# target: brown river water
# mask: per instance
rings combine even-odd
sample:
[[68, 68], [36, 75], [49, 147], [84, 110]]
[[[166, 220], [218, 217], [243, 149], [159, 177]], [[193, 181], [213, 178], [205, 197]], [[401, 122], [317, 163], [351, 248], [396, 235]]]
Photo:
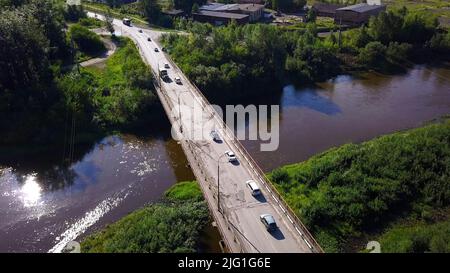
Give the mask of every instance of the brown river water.
[[[87, 234], [119, 219], [128, 213], [149, 203], [159, 201], [167, 189], [178, 181], [194, 179], [182, 149], [170, 136], [170, 125], [165, 116], [156, 126], [150, 126], [147, 136], [121, 135], [109, 136], [87, 147], [77, 148], [76, 160], [69, 166], [62, 167], [60, 151], [50, 151], [30, 157], [7, 158], [0, 161], [0, 252], [38, 252], [59, 251], [68, 241], [81, 239]], [[286, 86], [278, 96], [258, 99], [261, 104], [279, 104], [281, 108], [280, 123], [280, 148], [273, 152], [259, 152], [259, 141], [242, 141], [245, 146], [264, 170], [268, 171], [281, 165], [302, 161], [329, 148], [350, 142], [361, 142], [386, 133], [420, 126], [433, 119], [450, 114], [450, 66], [436, 67], [418, 66], [404, 74], [392, 76], [369, 73], [353, 76], [340, 76], [333, 80], [310, 87], [297, 89], [293, 86]], [[218, 252], [218, 233], [209, 226], [204, 233], [200, 251]]]

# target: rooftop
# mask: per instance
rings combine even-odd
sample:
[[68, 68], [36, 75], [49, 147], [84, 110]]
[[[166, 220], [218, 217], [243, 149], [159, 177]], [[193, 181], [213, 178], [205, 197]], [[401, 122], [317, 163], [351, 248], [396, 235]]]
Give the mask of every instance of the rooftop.
[[257, 11], [265, 7], [263, 6], [265, 5], [255, 4], [239, 4], [239, 8], [240, 10]]
[[336, 9], [343, 7], [343, 5], [337, 4], [324, 3], [320, 2], [316, 2], [313, 4], [313, 8], [318, 11], [321, 12], [334, 13]]
[[227, 11], [237, 11], [241, 10], [256, 11], [262, 8], [264, 8], [264, 5], [254, 4], [229, 4], [213, 3], [209, 3], [200, 7], [199, 10], [204, 11], [212, 11], [216, 12]]
[[219, 12], [202, 10], [197, 13], [192, 13], [195, 15], [204, 15], [214, 17], [232, 19], [243, 19], [249, 17], [248, 15], [243, 14], [231, 13], [223, 12]]
[[355, 12], [361, 13], [376, 9], [378, 9], [384, 6], [378, 5], [369, 5], [365, 3], [360, 3], [362, 4], [358, 4], [345, 7], [337, 9], [338, 10], [354, 11]]

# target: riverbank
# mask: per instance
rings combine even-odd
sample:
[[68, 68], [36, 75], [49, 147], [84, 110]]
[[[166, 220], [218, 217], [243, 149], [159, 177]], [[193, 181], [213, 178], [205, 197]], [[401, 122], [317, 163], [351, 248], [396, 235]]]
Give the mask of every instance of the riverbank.
[[107, 226], [104, 230], [93, 234], [89, 236], [81, 242], [81, 248], [82, 252], [98, 253], [112, 253], [116, 252], [137, 253], [142, 253], [197, 252], [200, 241], [200, 233], [207, 226], [209, 215], [207, 206], [203, 198], [201, 190], [196, 182], [181, 182], [176, 184], [166, 191], [164, 199], [161, 201], [147, 206], [131, 213], [117, 222]]
[[[310, 230], [326, 252], [351, 252], [363, 250], [368, 241], [384, 238], [382, 234], [406, 218], [411, 222], [434, 224], [442, 221], [441, 212], [447, 209], [450, 204], [449, 164], [450, 160], [450, 119], [445, 120], [418, 128], [386, 135], [360, 144], [348, 144], [328, 150], [301, 163], [284, 166], [271, 172], [269, 176], [289, 204]], [[395, 251], [390, 242], [388, 251]], [[440, 237], [434, 240], [445, 240], [449, 238]], [[428, 247], [424, 251], [434, 248]], [[388, 236], [392, 242], [392, 236]]]

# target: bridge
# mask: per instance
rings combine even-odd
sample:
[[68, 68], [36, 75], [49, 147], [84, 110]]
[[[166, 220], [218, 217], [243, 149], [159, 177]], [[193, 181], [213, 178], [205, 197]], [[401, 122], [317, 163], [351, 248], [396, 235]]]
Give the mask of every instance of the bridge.
[[[162, 49], [158, 42], [161, 32], [143, 28], [124, 26], [120, 20], [114, 19], [113, 23], [117, 31], [133, 40], [138, 48], [143, 59], [152, 69], [155, 79], [156, 92], [179, 139], [179, 143], [184, 151], [194, 174], [200, 186], [211, 213], [220, 232], [227, 251], [237, 253], [321, 253], [324, 252], [306, 228], [293, 212], [267, 178], [259, 166], [236, 138], [232, 130], [226, 126], [222, 119], [196, 86], [190, 81]], [[210, 137], [197, 139], [188, 136], [190, 128], [199, 128], [194, 125], [209, 129], [214, 128], [219, 134], [223, 141], [217, 143]], [[261, 214], [271, 214], [275, 219], [279, 229], [274, 232], [269, 233], [259, 219]], [[262, 197], [256, 198], [252, 195], [246, 184], [247, 180], [255, 180], [259, 185], [262, 192]], [[159, 75], [159, 68], [169, 63], [168, 74], [170, 81], [161, 81]], [[235, 152], [238, 161], [237, 165], [230, 163], [224, 155], [227, 150]], [[200, 109], [201, 119], [191, 119], [192, 109]], [[177, 77], [181, 79], [182, 84], [178, 84], [173, 81]], [[104, 19], [101, 15], [90, 13], [89, 15]], [[203, 122], [209, 124], [194, 124], [197, 122]]]

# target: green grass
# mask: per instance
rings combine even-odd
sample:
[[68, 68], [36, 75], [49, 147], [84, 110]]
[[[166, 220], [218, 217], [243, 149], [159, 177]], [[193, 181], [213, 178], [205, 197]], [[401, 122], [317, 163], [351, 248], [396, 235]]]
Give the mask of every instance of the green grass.
[[101, 28], [105, 26], [105, 22], [97, 19], [88, 17], [89, 18], [81, 18], [78, 23], [79, 24], [90, 29], [99, 28]]
[[404, 6], [408, 8], [409, 10], [413, 11], [426, 12], [430, 12], [436, 15], [445, 17], [450, 18], [450, 2], [441, 0], [426, 0], [422, 1], [404, 0], [386, 0], [382, 2], [387, 5], [389, 9], [396, 9], [400, 8]]
[[203, 199], [203, 196], [200, 188], [197, 182], [193, 181], [188, 181], [186, 182], [180, 182], [171, 187], [170, 189], [166, 191], [165, 196], [170, 200], [199, 200]]
[[[361, 248], [364, 239], [376, 230], [381, 230], [398, 220], [413, 215], [418, 220], [422, 220], [436, 209], [449, 207], [450, 203], [450, 119], [428, 126], [383, 136], [361, 144], [347, 144], [315, 156], [304, 162], [285, 166], [272, 172], [269, 176], [291, 207], [311, 230], [322, 247], [328, 252], [353, 251]], [[355, 240], [360, 242], [354, 245]]]
[[378, 240], [381, 246], [381, 251], [387, 253], [422, 253], [426, 252], [441, 253], [450, 253], [450, 219], [442, 222], [426, 225], [428, 224], [421, 222], [409, 224], [398, 225], [390, 229], [381, 236]]
[[142, 253], [195, 252], [201, 231], [207, 224], [209, 215], [207, 206], [204, 201], [201, 201], [201, 192], [196, 182], [182, 182], [175, 185], [167, 191], [166, 196], [172, 202], [164, 202], [150, 205], [131, 213], [115, 223], [108, 226], [101, 231], [87, 237], [81, 244], [82, 252], [101, 253]]

